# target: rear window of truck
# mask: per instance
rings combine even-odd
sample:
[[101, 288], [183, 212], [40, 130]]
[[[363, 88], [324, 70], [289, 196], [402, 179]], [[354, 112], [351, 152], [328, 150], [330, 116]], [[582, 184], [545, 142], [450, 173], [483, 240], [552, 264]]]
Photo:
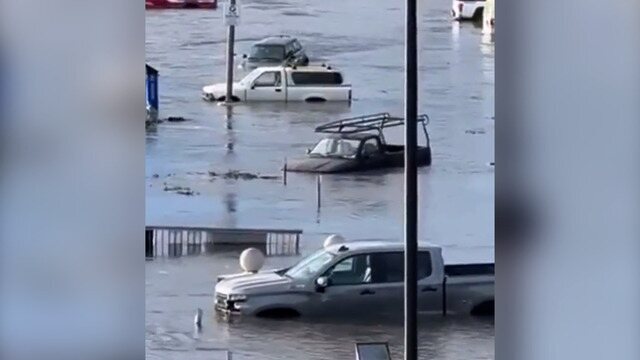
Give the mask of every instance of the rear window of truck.
[[293, 81], [295, 85], [341, 85], [343, 82], [343, 78], [341, 74], [337, 72], [292, 72], [291, 76]]

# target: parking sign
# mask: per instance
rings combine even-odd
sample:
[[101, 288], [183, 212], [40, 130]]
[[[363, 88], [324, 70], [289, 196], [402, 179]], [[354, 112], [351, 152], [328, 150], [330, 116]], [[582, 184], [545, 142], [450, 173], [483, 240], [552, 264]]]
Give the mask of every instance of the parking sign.
[[237, 26], [240, 21], [240, 6], [237, 1], [233, 5], [228, 1], [223, 4], [223, 22], [225, 26]]

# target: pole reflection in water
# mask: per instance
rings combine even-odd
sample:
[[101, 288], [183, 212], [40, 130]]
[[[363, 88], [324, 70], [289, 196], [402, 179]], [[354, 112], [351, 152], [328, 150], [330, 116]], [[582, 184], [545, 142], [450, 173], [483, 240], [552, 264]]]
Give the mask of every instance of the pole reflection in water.
[[235, 139], [235, 134], [233, 130], [233, 106], [226, 106], [225, 123], [225, 127], [227, 131], [227, 142], [226, 144], [227, 154], [233, 154]]

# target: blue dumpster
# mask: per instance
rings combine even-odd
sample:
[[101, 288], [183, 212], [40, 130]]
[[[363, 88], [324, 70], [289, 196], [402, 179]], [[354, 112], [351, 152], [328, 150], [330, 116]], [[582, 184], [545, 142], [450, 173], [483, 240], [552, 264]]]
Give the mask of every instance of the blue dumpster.
[[147, 107], [156, 112], [156, 114], [159, 109], [158, 88], [158, 71], [154, 68], [146, 64], [146, 95]]

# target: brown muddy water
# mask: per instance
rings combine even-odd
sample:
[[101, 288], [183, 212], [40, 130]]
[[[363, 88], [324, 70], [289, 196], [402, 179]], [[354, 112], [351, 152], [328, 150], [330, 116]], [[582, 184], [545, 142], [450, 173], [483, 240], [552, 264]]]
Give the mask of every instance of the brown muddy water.
[[[189, 120], [177, 123], [165, 122], [146, 134], [147, 223], [162, 225], [202, 225], [226, 227], [302, 228], [301, 252], [305, 254], [317, 248], [328, 234], [339, 233], [350, 239], [387, 239], [402, 241], [402, 202], [403, 180], [401, 171], [323, 176], [322, 209], [316, 212], [315, 176], [289, 173], [287, 186], [277, 179], [255, 179], [211, 178], [207, 172], [225, 173], [231, 170], [277, 176], [285, 158], [303, 157], [305, 149], [319, 139], [312, 129], [322, 122], [373, 112], [403, 113], [403, 3], [378, 0], [362, 1], [346, 0], [242, 1], [242, 23], [237, 29], [236, 53], [245, 53], [252, 42], [271, 34], [290, 34], [299, 38], [313, 61], [327, 62], [341, 69], [353, 87], [353, 104], [262, 104], [234, 106], [231, 120], [226, 120], [224, 108], [200, 100], [201, 86], [225, 80], [225, 31], [221, 18], [222, 10], [206, 11], [196, 10], [146, 11], [146, 51], [148, 63], [160, 71], [161, 116], [182, 116]], [[446, 262], [493, 261], [494, 232], [494, 171], [488, 164], [494, 160], [494, 44], [483, 38], [480, 27], [449, 21], [449, 0], [433, 0], [420, 2], [420, 111], [429, 113], [433, 155], [433, 167], [420, 169], [420, 238], [443, 246]], [[213, 286], [217, 274], [238, 271], [238, 251], [217, 254], [148, 261], [146, 265], [146, 346], [148, 359], [223, 359], [216, 348], [228, 348], [234, 352], [234, 359], [353, 359], [355, 341], [389, 341], [394, 359], [402, 358], [402, 321], [357, 318], [339, 322], [273, 321], [250, 319], [230, 323], [216, 318], [213, 312]], [[494, 321], [482, 318], [421, 318], [420, 335], [421, 359], [492, 359], [494, 355]], [[193, 318], [196, 308], [204, 309], [203, 332], [194, 333]], [[290, 257], [268, 258], [266, 268], [287, 265], [298, 259]], [[389, 142], [402, 142], [402, 129], [395, 129], [386, 134]], [[163, 190], [167, 186], [193, 189], [193, 196]]]

